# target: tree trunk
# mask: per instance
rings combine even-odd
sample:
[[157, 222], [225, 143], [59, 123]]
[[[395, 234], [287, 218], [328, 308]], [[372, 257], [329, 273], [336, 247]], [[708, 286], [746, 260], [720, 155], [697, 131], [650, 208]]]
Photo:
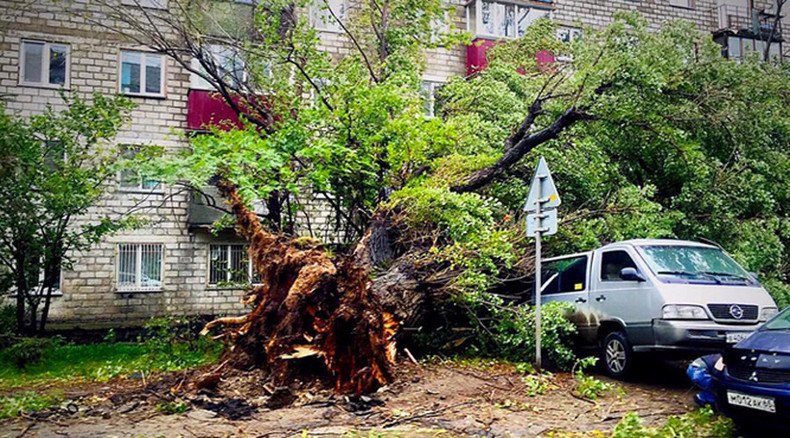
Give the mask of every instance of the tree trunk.
[[14, 255], [14, 261], [16, 265], [15, 279], [16, 297], [16, 310], [17, 332], [21, 334], [26, 334], [26, 308], [27, 284], [27, 279], [25, 274], [26, 254], [26, 249], [23, 244], [16, 242], [17, 251]]
[[376, 294], [372, 293], [370, 276], [373, 265], [386, 257], [386, 249], [379, 249], [380, 233], [372, 227], [352, 255], [333, 260], [319, 246], [301, 246], [298, 242], [264, 230], [255, 214], [247, 208], [232, 184], [221, 180], [217, 186], [228, 201], [237, 219], [237, 230], [250, 241], [249, 254], [254, 267], [261, 275], [262, 283], [250, 292], [243, 302], [253, 306], [253, 310], [243, 317], [221, 318], [206, 324], [204, 333], [218, 326], [226, 327], [221, 335], [230, 339], [234, 346], [226, 351], [226, 358], [239, 365], [255, 365], [267, 369], [276, 384], [287, 384], [297, 377], [332, 380], [336, 391], [359, 393], [371, 391], [389, 382], [392, 376], [395, 357], [395, 336], [397, 323], [392, 313], [386, 311]]

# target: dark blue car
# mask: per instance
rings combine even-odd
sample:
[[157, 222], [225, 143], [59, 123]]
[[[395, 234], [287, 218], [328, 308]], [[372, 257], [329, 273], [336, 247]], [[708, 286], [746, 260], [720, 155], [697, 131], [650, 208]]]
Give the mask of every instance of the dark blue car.
[[751, 335], [720, 355], [707, 356], [696, 361], [689, 369], [689, 376], [705, 391], [697, 396], [697, 401], [714, 403], [719, 411], [733, 418], [738, 424], [774, 427], [790, 430], [790, 306], [766, 323]]

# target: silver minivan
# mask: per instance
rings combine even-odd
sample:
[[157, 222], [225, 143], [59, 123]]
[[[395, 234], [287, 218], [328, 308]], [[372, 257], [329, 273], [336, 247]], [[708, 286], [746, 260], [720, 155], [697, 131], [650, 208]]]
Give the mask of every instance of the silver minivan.
[[609, 375], [619, 378], [628, 374], [633, 368], [634, 353], [656, 352], [696, 356], [709, 351], [720, 351], [744, 338], [778, 311], [776, 303], [755, 277], [744, 269], [719, 247], [699, 242], [651, 239], [622, 241], [588, 252], [552, 258], [543, 262], [542, 302], [566, 301], [574, 304], [576, 309], [572, 317], [579, 330], [581, 342], [599, 349], [604, 368]]

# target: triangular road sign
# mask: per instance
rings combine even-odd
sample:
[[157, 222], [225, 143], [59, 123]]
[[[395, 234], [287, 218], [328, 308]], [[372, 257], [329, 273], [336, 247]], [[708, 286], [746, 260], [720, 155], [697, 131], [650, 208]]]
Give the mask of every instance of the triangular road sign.
[[538, 203], [540, 200], [540, 210], [543, 211], [550, 209], [557, 208], [561, 203], [559, 195], [545, 159], [540, 157], [535, 173], [530, 185], [530, 190], [523, 211], [530, 212], [538, 211]]

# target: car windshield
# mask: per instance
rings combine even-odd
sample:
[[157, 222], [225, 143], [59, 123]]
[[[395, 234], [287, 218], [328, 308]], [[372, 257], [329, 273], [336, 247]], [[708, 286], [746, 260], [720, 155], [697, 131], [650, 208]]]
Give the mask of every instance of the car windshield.
[[764, 329], [769, 330], [786, 330], [790, 329], [790, 306], [773, 318], [764, 325]]
[[723, 251], [717, 248], [690, 246], [666, 245], [639, 246], [640, 252], [651, 269], [656, 275], [673, 277], [696, 281], [709, 281], [719, 283], [723, 282], [754, 283], [751, 275], [747, 272]]

